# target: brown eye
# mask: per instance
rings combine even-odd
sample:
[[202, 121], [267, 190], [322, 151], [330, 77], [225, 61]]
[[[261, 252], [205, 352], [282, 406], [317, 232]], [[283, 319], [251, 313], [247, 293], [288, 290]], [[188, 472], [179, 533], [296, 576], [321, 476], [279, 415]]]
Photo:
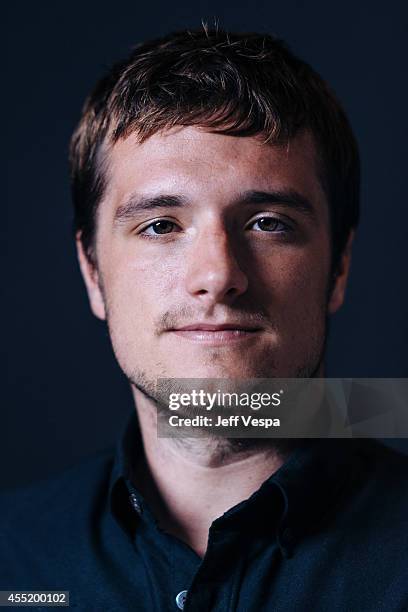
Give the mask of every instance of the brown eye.
[[256, 231], [275, 232], [280, 232], [289, 230], [288, 226], [278, 219], [273, 217], [261, 217], [254, 222], [252, 226]]
[[171, 233], [175, 226], [173, 222], [166, 220], [160, 220], [153, 223], [146, 228], [143, 233], [150, 235], [161, 235]]

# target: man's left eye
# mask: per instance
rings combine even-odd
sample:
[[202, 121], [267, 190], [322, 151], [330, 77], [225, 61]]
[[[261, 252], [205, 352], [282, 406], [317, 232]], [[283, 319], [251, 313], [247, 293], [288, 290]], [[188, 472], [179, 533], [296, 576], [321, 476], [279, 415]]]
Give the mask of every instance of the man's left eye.
[[255, 231], [274, 232], [280, 232], [287, 231], [290, 229], [287, 224], [284, 223], [280, 220], [274, 217], [266, 217], [266, 216], [257, 219], [251, 223], [250, 228], [257, 230]]
[[167, 234], [172, 233], [176, 226], [174, 222], [164, 219], [158, 220], [152, 223], [144, 229], [142, 233], [149, 236], [155, 236]]

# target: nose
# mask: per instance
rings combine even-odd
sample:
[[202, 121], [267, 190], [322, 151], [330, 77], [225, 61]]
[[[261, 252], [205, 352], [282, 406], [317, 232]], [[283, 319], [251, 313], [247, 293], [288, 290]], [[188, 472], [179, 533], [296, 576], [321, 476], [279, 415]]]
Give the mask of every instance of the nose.
[[190, 295], [200, 299], [208, 307], [216, 303], [231, 303], [248, 289], [248, 278], [240, 267], [236, 256], [237, 246], [224, 228], [202, 231], [196, 238], [191, 246], [191, 251], [188, 258], [186, 281], [186, 288]]

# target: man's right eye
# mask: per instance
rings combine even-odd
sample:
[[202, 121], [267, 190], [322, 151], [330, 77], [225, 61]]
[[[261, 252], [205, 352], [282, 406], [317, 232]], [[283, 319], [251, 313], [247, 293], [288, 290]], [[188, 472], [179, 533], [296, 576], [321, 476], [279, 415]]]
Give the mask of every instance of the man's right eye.
[[165, 219], [163, 220], [159, 220], [152, 223], [143, 229], [140, 233], [141, 235], [150, 236], [155, 236], [167, 234], [171, 233], [175, 228], [176, 226], [174, 222]]

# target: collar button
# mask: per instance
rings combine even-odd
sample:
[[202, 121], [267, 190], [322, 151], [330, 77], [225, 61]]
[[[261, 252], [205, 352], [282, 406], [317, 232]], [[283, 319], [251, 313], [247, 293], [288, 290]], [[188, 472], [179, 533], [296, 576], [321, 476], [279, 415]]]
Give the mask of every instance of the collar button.
[[291, 528], [287, 527], [283, 530], [281, 537], [281, 541], [284, 546], [289, 545], [293, 542], [293, 532]]
[[294, 534], [291, 528], [286, 527], [281, 533], [278, 537], [278, 542], [282, 553], [285, 558], [290, 558], [293, 554], [294, 538]]
[[141, 504], [140, 503], [138, 499], [136, 494], [132, 493], [131, 493], [129, 497], [131, 504], [134, 510], [139, 514], [143, 513], [142, 512]]

